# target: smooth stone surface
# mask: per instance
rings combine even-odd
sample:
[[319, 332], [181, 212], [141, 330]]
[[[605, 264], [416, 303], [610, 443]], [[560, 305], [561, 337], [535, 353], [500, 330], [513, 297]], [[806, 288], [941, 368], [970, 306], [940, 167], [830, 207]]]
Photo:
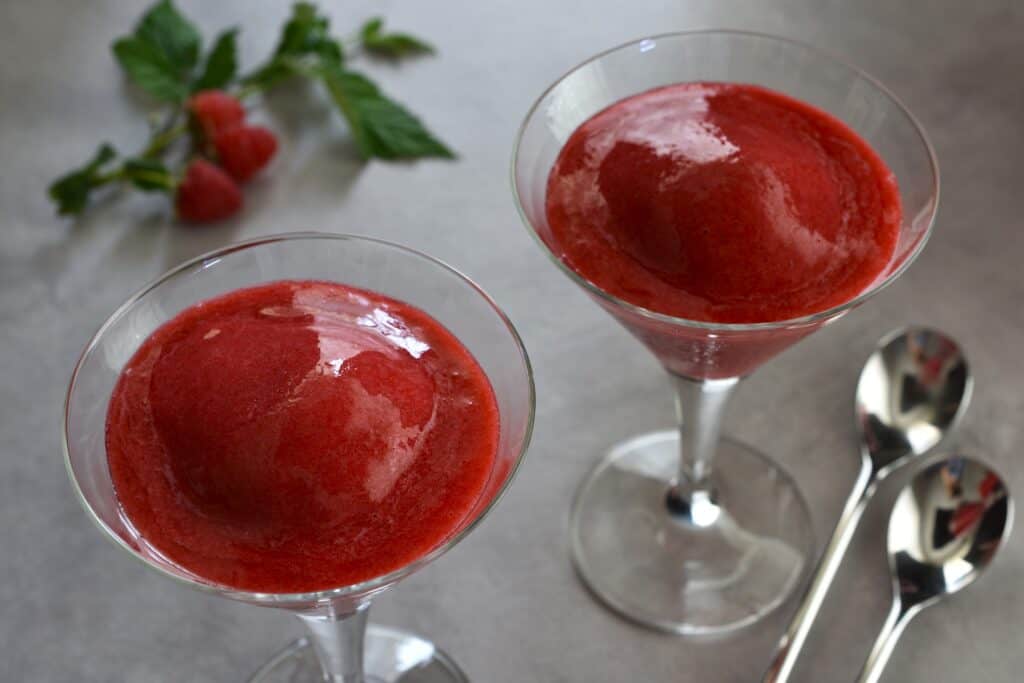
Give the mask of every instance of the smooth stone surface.
[[[105, 200], [78, 223], [56, 218], [44, 194], [48, 181], [92, 153], [103, 138], [131, 151], [144, 140], [146, 101], [125, 86], [107, 46], [136, 21], [146, 2], [40, 0], [0, 4], [0, 156], [7, 167], [0, 184], [0, 586], [0, 681], [238, 681], [298, 633], [288, 616], [199, 595], [161, 580], [102, 539], [73, 499], [60, 457], [60, 414], [66, 382], [79, 352], [99, 323], [133, 290], [185, 258], [238, 239], [300, 228], [372, 234], [423, 249], [460, 267], [494, 295], [518, 325], [535, 363], [539, 400], [535, 442], [520, 477], [487, 522], [449, 555], [379, 599], [371, 619], [431, 636], [480, 683], [619, 681], [746, 683], [759, 678], [794, 603], [732, 638], [692, 642], [631, 627], [595, 603], [571, 572], [565, 525], [571, 493], [606, 447], [635, 433], [671, 425], [670, 389], [652, 358], [551, 265], [520, 224], [509, 189], [508, 166], [515, 131], [534, 98], [557, 76], [591, 53], [645, 34], [715, 25], [760, 30], [811, 40], [863, 66], [898, 93], [931, 134], [944, 172], [938, 226], [924, 255], [901, 281], [863, 307], [775, 359], [740, 388], [726, 429], [774, 456], [789, 469], [809, 499], [818, 538], [828, 534], [857, 471], [851, 401], [859, 369], [878, 336], [911, 321], [945, 329], [965, 345], [978, 386], [958, 442], [990, 457], [1013, 491], [1024, 491], [1024, 395], [1019, 354], [1024, 340], [1021, 160], [1024, 156], [1024, 9], [1008, 0], [889, 2], [694, 0], [686, 2], [330, 2], [329, 10], [341, 35], [375, 12], [439, 45], [440, 55], [401, 66], [365, 65], [386, 90], [411, 106], [461, 157], [457, 163], [359, 164], [339, 118], [316, 98], [277, 96], [259, 113], [283, 138], [274, 170], [249, 186], [243, 217], [214, 228], [177, 226], [164, 199], [134, 195]], [[968, 601], [954, 599], [921, 615], [908, 629], [887, 670], [887, 681], [1018, 681], [1024, 650], [1006, 639], [1024, 619], [1019, 577], [1024, 569], [1024, 546], [1011, 542]], [[884, 616], [889, 597], [883, 538], [890, 505], [906, 478], [894, 475], [867, 514], [793, 681], [847, 681], [854, 677]], [[179, 2], [207, 34], [241, 21], [242, 63], [252, 65], [270, 51], [288, 8], [281, 2]]]

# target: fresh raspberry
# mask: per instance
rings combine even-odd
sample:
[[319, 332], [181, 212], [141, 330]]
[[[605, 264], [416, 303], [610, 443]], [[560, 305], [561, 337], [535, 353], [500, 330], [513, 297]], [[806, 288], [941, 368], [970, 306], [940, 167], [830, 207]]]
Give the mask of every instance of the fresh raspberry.
[[220, 90], [204, 90], [193, 95], [188, 102], [188, 107], [202, 131], [204, 136], [208, 140], [214, 140], [220, 132], [240, 125], [244, 122], [245, 110], [239, 101], [234, 97]]
[[241, 182], [247, 181], [268, 163], [277, 151], [277, 141], [275, 135], [268, 129], [258, 126], [241, 125], [220, 132], [214, 140], [218, 157], [223, 167], [232, 177]]
[[220, 168], [206, 160], [196, 159], [187, 167], [185, 176], [178, 186], [176, 196], [176, 206], [178, 214], [184, 220], [198, 223], [222, 220], [236, 213], [242, 207], [242, 194], [234, 180]]

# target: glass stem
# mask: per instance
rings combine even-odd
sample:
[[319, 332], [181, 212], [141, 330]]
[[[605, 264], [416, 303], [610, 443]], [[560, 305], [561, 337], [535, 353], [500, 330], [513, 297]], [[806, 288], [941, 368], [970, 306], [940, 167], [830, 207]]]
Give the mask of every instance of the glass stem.
[[365, 683], [363, 668], [364, 639], [369, 608], [369, 603], [364, 603], [355, 607], [354, 611], [338, 613], [333, 605], [327, 613], [297, 615], [307, 630], [321, 666], [324, 682], [329, 683]]
[[668, 506], [674, 514], [700, 526], [712, 523], [717, 516], [717, 508], [711, 479], [712, 461], [719, 440], [722, 421], [728, 400], [739, 383], [740, 378], [695, 380], [670, 373], [676, 393], [676, 409], [680, 432], [680, 462], [678, 478], [668, 495]]

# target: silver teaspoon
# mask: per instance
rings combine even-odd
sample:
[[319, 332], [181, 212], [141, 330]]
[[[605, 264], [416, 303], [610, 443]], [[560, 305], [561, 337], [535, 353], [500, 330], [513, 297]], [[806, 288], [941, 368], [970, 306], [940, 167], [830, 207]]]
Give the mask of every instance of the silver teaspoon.
[[763, 682], [780, 683], [789, 679], [801, 649], [824, 600], [863, 512], [881, 481], [896, 469], [936, 447], [955, 426], [968, 405], [973, 384], [963, 352], [955, 341], [939, 331], [921, 327], [910, 327], [887, 334], [879, 343], [862, 370], [856, 391], [855, 412], [861, 439], [861, 466], [859, 474], [813, 577], [764, 677]]
[[923, 469], [899, 495], [891, 515], [888, 532], [888, 557], [893, 580], [894, 598], [892, 608], [858, 679], [859, 683], [875, 683], [879, 678], [899, 637], [909, 620], [924, 608], [972, 583], [989, 565], [1011, 529], [1013, 506], [1008, 492], [1000, 476], [981, 462], [960, 456], [954, 456]]

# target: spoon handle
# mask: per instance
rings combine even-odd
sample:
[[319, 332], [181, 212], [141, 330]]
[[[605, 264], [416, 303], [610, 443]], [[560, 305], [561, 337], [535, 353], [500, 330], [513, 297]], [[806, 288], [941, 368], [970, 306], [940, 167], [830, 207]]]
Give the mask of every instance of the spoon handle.
[[837, 571], [859, 520], [874, 490], [874, 472], [869, 458], [864, 457], [858, 478], [849, 496], [829, 542], [824, 551], [812, 580], [785, 634], [780, 641], [770, 666], [762, 679], [762, 683], [782, 683], [788, 680], [799, 654]]
[[916, 613], [918, 606], [906, 606], [896, 594], [888, 616], [857, 679], [857, 683], [877, 683], [888, 661], [896, 643], [910, 619]]

